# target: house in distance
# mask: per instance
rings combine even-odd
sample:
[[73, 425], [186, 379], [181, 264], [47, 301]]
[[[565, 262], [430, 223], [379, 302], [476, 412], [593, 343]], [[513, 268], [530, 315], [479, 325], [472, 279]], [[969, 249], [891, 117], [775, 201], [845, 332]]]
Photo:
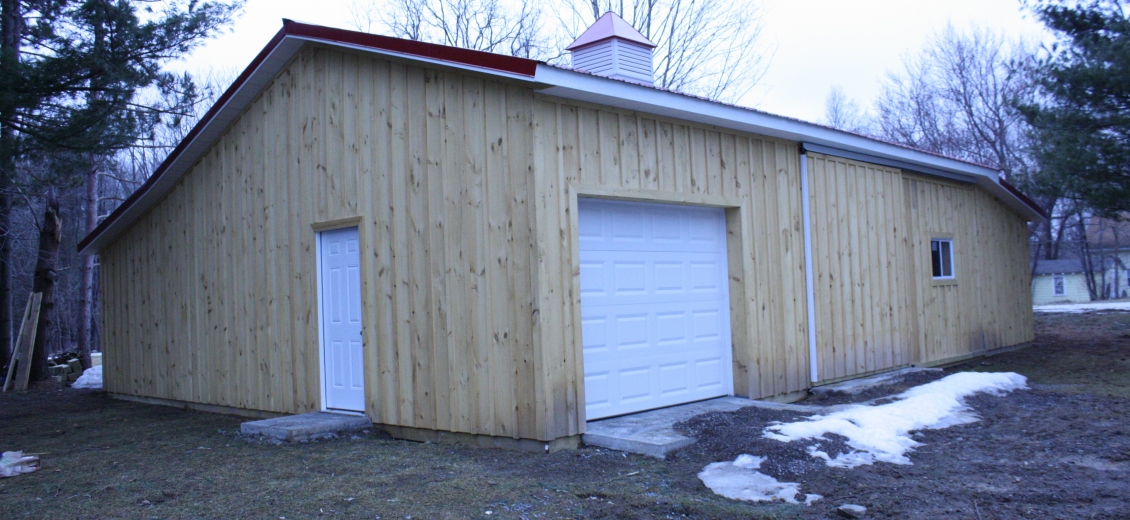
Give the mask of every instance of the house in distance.
[[396, 437], [424, 440], [456, 433], [518, 448], [574, 445], [587, 421], [725, 395], [785, 401], [799, 399], [811, 387], [902, 367], [948, 363], [1034, 339], [1026, 222], [1045, 218], [1034, 204], [986, 167], [789, 118], [654, 88], [651, 84], [651, 43], [614, 14], [604, 16], [572, 45], [574, 69], [518, 58], [288, 21], [146, 183], [79, 244], [82, 252], [100, 255], [105, 388], [117, 397], [247, 414], [335, 411], [363, 414]]

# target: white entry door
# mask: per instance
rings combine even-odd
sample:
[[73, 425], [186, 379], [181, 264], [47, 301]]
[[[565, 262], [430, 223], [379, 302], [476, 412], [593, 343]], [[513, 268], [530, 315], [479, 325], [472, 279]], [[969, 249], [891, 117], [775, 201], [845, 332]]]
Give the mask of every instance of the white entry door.
[[354, 227], [321, 232], [319, 236], [319, 278], [321, 298], [322, 375], [326, 409], [364, 411], [365, 396], [364, 383], [360, 259], [358, 229]]
[[589, 420], [733, 394], [724, 210], [716, 208], [587, 199], [580, 199], [578, 220], [583, 352], [587, 420]]

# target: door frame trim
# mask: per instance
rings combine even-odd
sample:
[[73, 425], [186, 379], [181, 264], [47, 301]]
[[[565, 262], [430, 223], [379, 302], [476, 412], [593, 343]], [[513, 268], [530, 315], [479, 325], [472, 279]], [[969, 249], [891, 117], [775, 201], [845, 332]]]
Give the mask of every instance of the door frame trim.
[[[366, 404], [368, 400], [369, 385], [368, 374], [365, 364], [365, 336], [362, 334], [362, 367], [364, 391], [363, 410], [352, 410], [333, 408], [328, 407], [326, 384], [327, 380], [325, 372], [326, 366], [325, 357], [323, 285], [322, 272], [322, 233], [351, 228], [356, 228], [358, 235], [359, 256], [364, 249], [364, 245], [361, 239], [361, 217], [354, 217], [321, 223], [310, 224], [314, 232], [315, 254], [317, 321], [317, 331], [318, 341], [317, 348], [319, 364], [317, 372], [320, 400], [319, 411], [334, 413], [355, 414], [367, 416]], [[361, 279], [362, 331], [364, 331], [364, 281]], [[363, 277], [364, 269], [359, 274]]]

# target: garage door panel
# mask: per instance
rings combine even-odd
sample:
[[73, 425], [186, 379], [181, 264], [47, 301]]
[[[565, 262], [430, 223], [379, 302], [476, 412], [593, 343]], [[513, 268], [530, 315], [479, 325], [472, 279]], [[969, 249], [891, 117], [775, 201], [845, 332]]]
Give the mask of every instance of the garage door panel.
[[624, 252], [606, 251], [582, 252], [580, 262], [581, 284], [581, 294], [584, 305], [639, 304], [694, 300], [719, 300], [726, 295], [726, 266], [716, 253], [667, 252], [659, 259], [640, 260], [623, 259]]
[[579, 219], [582, 333], [588, 418], [593, 419], [731, 394], [732, 376], [724, 216], [720, 209], [581, 199]]
[[701, 357], [688, 359], [684, 356], [674, 354], [648, 359], [646, 365], [634, 364], [618, 366], [614, 363], [602, 363], [593, 367], [586, 367], [586, 407], [590, 415], [600, 417], [624, 413], [623, 408], [642, 404], [648, 409], [678, 404], [731, 393], [727, 383], [722, 377], [728, 361], [715, 353], [706, 353]]
[[[582, 307], [582, 344], [586, 353], [597, 348], [607, 350], [610, 356], [615, 356], [614, 351], [640, 347], [649, 348], [651, 353], [702, 348], [724, 348], [723, 342], [728, 340], [727, 330], [722, 329], [728, 324], [725, 314], [729, 311], [721, 307], [718, 301], [671, 302], [652, 304], [644, 313], [637, 305], [622, 305]], [[626, 355], [634, 356], [634, 352]]]
[[696, 251], [725, 252], [724, 220], [718, 218], [721, 209], [689, 206], [581, 199], [579, 203], [578, 230], [579, 243], [583, 251], [607, 250], [618, 251]]

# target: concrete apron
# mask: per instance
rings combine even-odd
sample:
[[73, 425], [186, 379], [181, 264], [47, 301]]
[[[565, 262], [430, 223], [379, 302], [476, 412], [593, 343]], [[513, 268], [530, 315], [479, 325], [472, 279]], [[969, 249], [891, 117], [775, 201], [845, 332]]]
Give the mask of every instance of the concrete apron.
[[[596, 446], [621, 451], [646, 455], [662, 459], [668, 453], [693, 444], [697, 439], [681, 434], [674, 429], [674, 425], [697, 415], [716, 412], [730, 412], [750, 406], [776, 410], [788, 410], [811, 414], [824, 414], [871, 402], [828, 406], [819, 406], [779, 403], [735, 397], [722, 397], [703, 401], [588, 422], [582, 440], [585, 445]], [[809, 389], [813, 393], [836, 392], [856, 394], [870, 388], [890, 383], [895, 379], [914, 372], [923, 371], [940, 371], [940, 369], [908, 368]]]
[[367, 418], [363, 416], [324, 412], [315, 412], [303, 414], [285, 416], [242, 423], [241, 432], [246, 435], [261, 435], [269, 438], [287, 442], [299, 442], [313, 439], [329, 437], [343, 431], [352, 431], [372, 427], [373, 423]]
[[806, 412], [822, 411], [826, 408], [751, 400], [738, 397], [722, 397], [703, 401], [588, 422], [581, 442], [587, 445], [646, 455], [663, 459], [667, 453], [693, 444], [697, 440], [675, 431], [674, 425], [697, 415], [716, 412], [731, 412], [745, 407], [754, 406], [778, 410], [792, 410]]

